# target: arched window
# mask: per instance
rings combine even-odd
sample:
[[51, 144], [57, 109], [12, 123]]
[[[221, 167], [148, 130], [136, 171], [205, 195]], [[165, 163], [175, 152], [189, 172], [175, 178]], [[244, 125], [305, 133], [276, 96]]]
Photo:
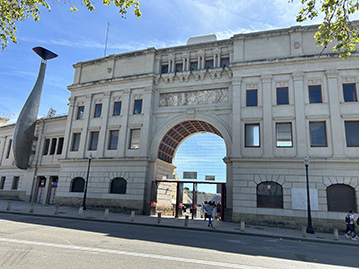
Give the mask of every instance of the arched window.
[[121, 178], [115, 178], [112, 180], [111, 181], [110, 189], [110, 193], [123, 194], [125, 194], [127, 189], [127, 181], [123, 178], [119, 177]]
[[274, 182], [268, 181], [261, 183], [257, 185], [257, 207], [262, 208], [283, 208], [283, 193], [282, 186], [279, 184]]
[[71, 188], [71, 192], [84, 192], [85, 181], [82, 177], [78, 177], [73, 179]]
[[347, 212], [352, 209], [356, 212], [355, 191], [351, 186], [344, 184], [333, 184], [326, 189], [327, 197], [327, 199], [328, 211], [343, 212]]

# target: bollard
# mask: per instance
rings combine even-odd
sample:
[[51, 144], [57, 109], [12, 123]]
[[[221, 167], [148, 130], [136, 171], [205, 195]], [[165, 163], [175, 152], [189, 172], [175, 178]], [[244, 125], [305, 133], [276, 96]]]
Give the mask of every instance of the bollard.
[[30, 206], [30, 208], [29, 212], [32, 213], [34, 212], [34, 204], [33, 202]]
[[212, 226], [215, 230], [217, 222], [216, 218], [215, 217], [212, 222]]
[[184, 226], [188, 226], [188, 221], [189, 217], [187, 216], [185, 216], [185, 219]]
[[108, 219], [109, 214], [109, 210], [110, 209], [106, 208], [104, 214], [104, 219]]
[[9, 211], [10, 211], [11, 207], [11, 202], [9, 201], [7, 205], [7, 206], [6, 210]]
[[59, 209], [59, 205], [56, 205], [56, 207], [54, 211], [54, 214], [57, 215], [58, 215]]
[[82, 216], [83, 214], [83, 208], [82, 205], [79, 209], [78, 214], [78, 216]]
[[339, 240], [339, 236], [338, 229], [334, 229], [334, 240]]
[[245, 221], [241, 221], [241, 231], [244, 232], [245, 230]]
[[135, 211], [131, 211], [131, 215], [130, 220], [133, 221], [134, 221], [135, 217]]
[[157, 223], [160, 223], [161, 221], [161, 213], [158, 213], [157, 219]]
[[302, 237], [306, 237], [307, 233], [306, 232], [306, 227], [304, 226], [302, 226]]

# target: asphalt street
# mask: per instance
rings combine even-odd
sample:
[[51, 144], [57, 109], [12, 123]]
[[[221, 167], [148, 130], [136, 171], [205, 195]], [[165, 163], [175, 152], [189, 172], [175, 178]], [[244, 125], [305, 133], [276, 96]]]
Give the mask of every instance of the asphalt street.
[[194, 266], [200, 268], [216, 267], [221, 268], [337, 268], [350, 267], [357, 268], [357, 247], [266, 238], [252, 236], [214, 233], [201, 231], [181, 230], [175, 228], [153, 227], [113, 223], [101, 223], [97, 222], [17, 215], [0, 214], [0, 268], [7, 268], [174, 268], [186, 268]]

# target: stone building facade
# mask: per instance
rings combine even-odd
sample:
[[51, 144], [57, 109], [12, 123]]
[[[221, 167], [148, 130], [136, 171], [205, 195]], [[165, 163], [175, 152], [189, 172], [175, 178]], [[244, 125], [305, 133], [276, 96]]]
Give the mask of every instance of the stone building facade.
[[[292, 227], [298, 227], [306, 224], [306, 176], [303, 161], [305, 156], [309, 157], [309, 184], [314, 228], [326, 230], [342, 227], [345, 212], [351, 209], [358, 211], [359, 137], [359, 109], [357, 95], [359, 56], [355, 53], [346, 60], [341, 59], [328, 48], [324, 51], [315, 45], [314, 34], [318, 26], [307, 26], [236, 35], [229, 39], [217, 41], [213, 36], [190, 39], [187, 45], [160, 49], [153, 48], [110, 56], [76, 64], [73, 84], [68, 87], [71, 93], [68, 116], [39, 120], [37, 124], [37, 139], [34, 143], [35, 152], [31, 160], [31, 168], [26, 171], [15, 169], [9, 154], [13, 125], [0, 127], [0, 175], [5, 183], [0, 192], [1, 197], [18, 197], [22, 199], [38, 199], [39, 182], [45, 178], [45, 196], [49, 197], [53, 178], [58, 179], [54, 203], [80, 205], [87, 171], [89, 153], [93, 155], [89, 180], [87, 202], [89, 206], [100, 207], [110, 206], [124, 211], [133, 210], [144, 213], [150, 208], [151, 181], [162, 180], [175, 169], [172, 161], [178, 145], [190, 135], [200, 132], [210, 132], [224, 138], [227, 153], [224, 161], [227, 167], [226, 194], [226, 214], [227, 220]], [[55, 154], [61, 138], [62, 154]], [[14, 191], [11, 181], [18, 180], [18, 188]]]

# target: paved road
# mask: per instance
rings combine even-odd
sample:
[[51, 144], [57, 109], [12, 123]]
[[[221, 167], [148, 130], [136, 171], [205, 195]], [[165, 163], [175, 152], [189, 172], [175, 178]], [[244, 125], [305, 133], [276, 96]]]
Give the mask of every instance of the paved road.
[[212, 267], [225, 268], [242, 268], [246, 269], [265, 268], [341, 268], [345, 266], [357, 268], [357, 247], [332, 245], [295, 241], [290, 241], [240, 235], [232, 235], [154, 227], [120, 224], [70, 220], [16, 215], [0, 214], [0, 268], [157, 268], [206, 268]]

